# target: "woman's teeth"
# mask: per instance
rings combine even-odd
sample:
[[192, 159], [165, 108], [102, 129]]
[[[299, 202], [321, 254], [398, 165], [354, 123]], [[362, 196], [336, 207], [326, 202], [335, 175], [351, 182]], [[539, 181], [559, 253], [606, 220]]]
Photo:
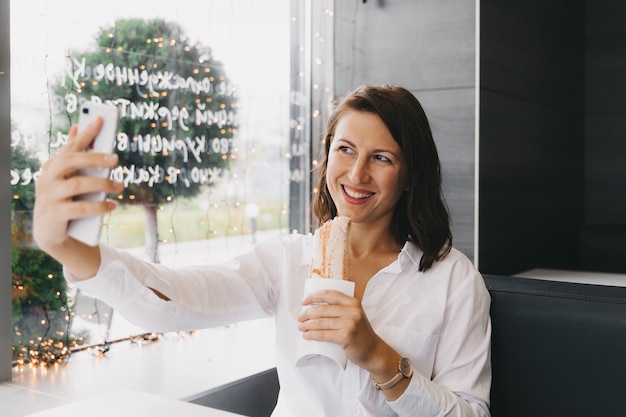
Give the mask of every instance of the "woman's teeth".
[[344, 187], [344, 190], [348, 196], [353, 197], [351, 198], [362, 199], [367, 198], [373, 195], [375, 193], [361, 193], [352, 191]]

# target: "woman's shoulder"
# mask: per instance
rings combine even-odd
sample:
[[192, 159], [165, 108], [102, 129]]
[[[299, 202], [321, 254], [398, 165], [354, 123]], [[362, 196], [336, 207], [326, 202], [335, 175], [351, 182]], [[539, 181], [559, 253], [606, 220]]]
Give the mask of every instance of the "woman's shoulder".
[[[429, 270], [439, 270], [453, 268], [457, 268], [465, 269], [469, 271], [475, 271], [476, 269], [473, 263], [467, 255], [454, 247], [451, 247], [449, 251], [438, 260], [434, 262], [432, 266]], [[418, 266], [423, 254], [422, 250], [413, 242], [408, 241], [405, 247], [406, 252], [412, 261]]]
[[456, 280], [464, 280], [469, 278], [473, 279], [481, 276], [480, 273], [471, 259], [467, 255], [453, 246], [448, 253], [438, 261], [434, 262], [430, 270], [434, 274], [447, 276], [451, 279]]

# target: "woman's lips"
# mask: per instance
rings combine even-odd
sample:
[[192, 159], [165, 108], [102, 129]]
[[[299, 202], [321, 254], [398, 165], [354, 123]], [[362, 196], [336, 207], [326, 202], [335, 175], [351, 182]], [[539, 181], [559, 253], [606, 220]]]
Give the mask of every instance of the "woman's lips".
[[348, 197], [350, 201], [354, 200], [355, 201], [361, 202], [365, 201], [369, 198], [375, 194], [375, 193], [364, 190], [354, 189], [343, 185], [342, 187], [344, 194]]

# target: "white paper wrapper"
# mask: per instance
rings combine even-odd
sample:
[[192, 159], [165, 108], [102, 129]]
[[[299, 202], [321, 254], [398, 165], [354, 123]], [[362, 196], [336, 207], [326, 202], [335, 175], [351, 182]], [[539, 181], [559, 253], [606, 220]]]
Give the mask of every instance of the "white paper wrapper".
[[[331, 359], [345, 370], [347, 359], [344, 350], [337, 343], [308, 340], [301, 338], [298, 341], [296, 366], [305, 366], [317, 364], [321, 358], [326, 357]], [[351, 297], [354, 295], [354, 282], [345, 280], [322, 278], [307, 278], [305, 282], [303, 298], [312, 293], [325, 289], [330, 289], [339, 291]], [[303, 306], [305, 310], [309, 306]]]

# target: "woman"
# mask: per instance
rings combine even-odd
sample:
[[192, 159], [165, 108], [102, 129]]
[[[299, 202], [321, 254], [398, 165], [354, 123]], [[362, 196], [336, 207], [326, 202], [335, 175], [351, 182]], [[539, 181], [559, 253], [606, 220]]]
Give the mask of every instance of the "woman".
[[[109, 212], [116, 207], [113, 203], [90, 204], [72, 201], [74, 195], [97, 191], [119, 193], [121, 185], [112, 181], [72, 176], [73, 171], [90, 166], [114, 167], [117, 157], [83, 153], [100, 127], [97, 122], [79, 136], [72, 127], [69, 143], [46, 164], [45, 171], [38, 180], [35, 213], [35, 238], [41, 248], [64, 264], [67, 279], [113, 306], [128, 319], [149, 330], [162, 331], [204, 328], [273, 315], [276, 322], [277, 366], [281, 387], [278, 405], [274, 415], [311, 416], [489, 416], [488, 401], [491, 382], [489, 296], [481, 276], [468, 259], [452, 247], [448, 212], [442, 196], [440, 165], [428, 121], [417, 99], [404, 88], [363, 86], [346, 96], [337, 106], [329, 119], [313, 212], [321, 223], [338, 215], [350, 217], [348, 278], [356, 284], [354, 298], [334, 291], [322, 291], [301, 299], [312, 252], [311, 236], [290, 235], [275, 241], [257, 244], [253, 250], [223, 264], [172, 269], [148, 263], [103, 244], [91, 248], [69, 238], [66, 233], [67, 222], [72, 218]], [[305, 367], [294, 367], [297, 339], [302, 338], [340, 344], [349, 360], [345, 370], [331, 361]], [[302, 305], [318, 305], [303, 311]]]

